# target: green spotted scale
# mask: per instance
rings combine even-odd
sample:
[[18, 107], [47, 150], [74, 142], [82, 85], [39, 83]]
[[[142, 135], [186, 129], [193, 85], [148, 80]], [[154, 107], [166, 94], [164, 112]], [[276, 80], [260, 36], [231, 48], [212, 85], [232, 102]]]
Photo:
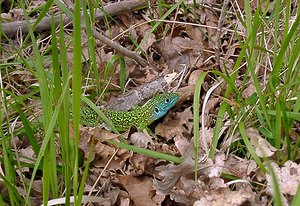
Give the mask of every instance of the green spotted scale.
[[[106, 115], [111, 121], [115, 127], [119, 132], [128, 130], [132, 125], [140, 129], [144, 129], [153, 122], [163, 116], [175, 105], [179, 98], [179, 95], [176, 93], [163, 93], [161, 94], [157, 94], [143, 105], [144, 106], [139, 106], [135, 107], [130, 111], [125, 111], [111, 110], [111, 109], [104, 111]], [[99, 117], [97, 113], [90, 107], [86, 106], [87, 107], [81, 107], [80, 112], [80, 118], [81, 124], [88, 126], [95, 126], [101, 122]]]

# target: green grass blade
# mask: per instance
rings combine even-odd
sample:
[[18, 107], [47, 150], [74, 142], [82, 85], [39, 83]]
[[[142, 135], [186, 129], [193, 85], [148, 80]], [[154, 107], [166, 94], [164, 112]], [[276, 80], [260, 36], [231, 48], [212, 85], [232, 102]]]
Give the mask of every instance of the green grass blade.
[[[101, 83], [99, 74], [97, 66], [96, 55], [96, 49], [95, 51], [96, 46], [95, 39], [92, 30], [92, 26], [95, 25], [91, 22], [94, 22], [93, 16], [90, 16], [87, 9], [83, 9], [84, 18], [86, 27], [86, 31], [88, 38], [88, 55], [91, 68], [92, 72], [93, 71], [92, 76], [94, 81], [93, 83], [97, 85], [97, 94], [100, 94], [101, 90]], [[82, 1], [83, 5], [83, 8], [87, 8], [85, 1]], [[93, 11], [93, 8], [90, 8], [89, 11]], [[93, 5], [89, 4], [89, 7]]]
[[36, 162], [33, 169], [32, 173], [32, 177], [29, 183], [28, 189], [25, 200], [25, 205], [28, 205], [30, 196], [30, 192], [33, 185], [34, 179], [34, 178], [42, 160], [44, 155], [45, 151], [46, 150], [51, 137], [51, 132], [52, 132], [56, 122], [58, 115], [59, 111], [59, 107], [62, 105], [63, 99], [67, 90], [68, 90], [68, 85], [65, 85], [61, 96], [58, 102], [57, 106], [54, 111], [48, 128], [46, 132], [45, 130], [45, 136], [43, 140], [43, 142], [41, 146], [40, 151], [36, 159]]
[[[219, 135], [219, 133], [223, 124], [223, 120], [225, 115], [226, 109], [227, 111], [228, 103], [226, 102], [222, 102], [217, 115], [217, 118], [214, 131], [213, 134], [213, 138], [211, 146], [209, 153], [209, 157], [212, 159], [214, 159], [214, 157], [217, 146]], [[234, 82], [236, 78], [238, 73], [238, 69], [244, 59], [244, 56], [246, 56], [246, 52], [250, 41], [252, 36], [252, 34], [251, 33], [244, 43], [240, 42], [241, 46], [241, 50], [239, 55], [234, 66], [233, 71], [234, 71], [231, 75], [231, 81]], [[232, 91], [232, 87], [228, 87], [225, 93], [225, 98], [228, 98]]]
[[53, 0], [48, 0], [44, 6], [43, 9], [38, 16], [38, 17], [35, 22], [33, 26], [33, 31], [36, 27], [47, 14], [48, 11], [49, 13], [49, 10], [53, 3]]
[[78, 197], [78, 202], [81, 202], [82, 201], [82, 197], [84, 194], [84, 190], [86, 183], [86, 182], [88, 175], [90, 163], [91, 155], [93, 151], [94, 147], [94, 143], [92, 141], [90, 148], [86, 162], [86, 163], [83, 174], [82, 176], [80, 185], [78, 195], [79, 199]]
[[281, 195], [283, 194], [281, 194], [277, 179], [277, 178], [272, 167], [271, 166], [270, 164], [269, 166], [269, 173], [271, 173], [272, 179], [272, 187], [274, 200], [273, 205], [276, 206], [281, 206], [283, 205]]
[[[146, 33], [142, 41], [139, 45], [135, 50], [137, 51], [137, 50], [141, 49], [141, 45], [143, 45], [145, 40], [148, 39], [151, 34], [152, 33], [156, 30], [159, 25], [161, 25], [162, 22], [156, 22], [155, 24], [147, 34]], [[179, 5], [183, 3], [184, 1], [185, 0], [181, 0], [179, 1], [175, 4], [162, 16], [161, 20], [163, 20], [167, 18], [173, 11], [179, 7]], [[144, 50], [143, 52], [145, 52]]]
[[[199, 143], [199, 119], [200, 111], [199, 113], [200, 103], [200, 98], [201, 86], [207, 74], [207, 72], [203, 72], [205, 73], [201, 73], [198, 78], [195, 85], [194, 96], [193, 114], [194, 116], [194, 149], [195, 169], [195, 180], [197, 183], [198, 165], [198, 159]], [[202, 145], [205, 151], [208, 152], [206, 139], [204, 138], [206, 137], [202, 136]]]
[[263, 173], [266, 173], [267, 170], [265, 168], [263, 164], [255, 152], [248, 138], [244, 127], [244, 123], [243, 122], [239, 122], [238, 127], [242, 138], [246, 146], [252, 157], [255, 161]]
[[[69, 138], [69, 125], [67, 124], [61, 124], [64, 126], [59, 127], [60, 131], [61, 138], [62, 158], [63, 175], [64, 179], [65, 187], [65, 191], [66, 205], [70, 205], [71, 188], [71, 184], [73, 164], [74, 151], [75, 150], [71, 149], [71, 145], [72, 139]], [[60, 41], [60, 54], [61, 70], [63, 85], [67, 87], [68, 87], [69, 83], [69, 78], [70, 78], [67, 61], [67, 51], [65, 43], [64, 28], [62, 17], [61, 15], [60, 17], [60, 35], [59, 33]], [[65, 122], [69, 122], [70, 98], [70, 93], [68, 89], [65, 94], [65, 101], [63, 101], [63, 121]], [[61, 119], [61, 117], [58, 118]]]
[[74, 18], [73, 27], [74, 25], [73, 40], [73, 71], [72, 82], [73, 80], [72, 89], [73, 93], [72, 98], [72, 108], [74, 128], [74, 136], [75, 156], [73, 172], [73, 194], [75, 198], [75, 203], [74, 201], [75, 206], [78, 206], [82, 204], [78, 200], [79, 197], [77, 196], [78, 192], [78, 181], [79, 177], [78, 173], [79, 145], [78, 147], [79, 142], [79, 138], [80, 110], [81, 84], [82, 80], [81, 79], [81, 42], [81, 15], [80, 11], [81, 7], [81, 0], [75, 0]]
[[[43, 119], [44, 131], [47, 131], [49, 133], [49, 137], [53, 142], [52, 130], [49, 131], [48, 128], [51, 121], [52, 114], [52, 100], [50, 97], [50, 93], [48, 89], [48, 82], [47, 75], [43, 66], [42, 59], [40, 54], [35, 36], [33, 32], [33, 29], [29, 21], [29, 17], [24, 4], [23, 0], [21, 2], [20, 0], [20, 5], [23, 10], [25, 19], [26, 21], [29, 32], [30, 37], [33, 44], [33, 49], [35, 56], [35, 60], [37, 73], [37, 77], [39, 84], [41, 99], [42, 108], [43, 114]], [[46, 204], [48, 200], [49, 194], [49, 185], [50, 185], [49, 181], [50, 171], [46, 169], [43, 173], [43, 200], [44, 204]], [[50, 145], [45, 145], [45, 150], [43, 154], [44, 157], [47, 161], [50, 157], [50, 151], [51, 147], [48, 146]], [[29, 199], [30, 189], [27, 193], [26, 199], [26, 203], [28, 203]], [[35, 177], [35, 174], [33, 174], [31, 180], [31, 185]], [[47, 163], [43, 164], [44, 168]], [[40, 162], [36, 163], [39, 164]], [[47, 137], [47, 132], [46, 135]]]
[[145, 149], [131, 145], [114, 141], [112, 140], [108, 140], [105, 142], [107, 142], [121, 148], [131, 151], [141, 154], [142, 154], [155, 158], [162, 159], [179, 164], [183, 162], [182, 158], [174, 156], [167, 154], [160, 153], [152, 150]]
[[[57, 104], [59, 100], [62, 90], [60, 74], [59, 61], [58, 46], [55, 29], [56, 27], [55, 25], [53, 15], [52, 17], [52, 24], [51, 28], [52, 36], [52, 60], [53, 64], [54, 82], [53, 80], [54, 86], [54, 92], [53, 90], [54, 102]], [[50, 142], [50, 159], [49, 157], [51, 171], [50, 180], [50, 184], [52, 192], [52, 196], [55, 198], [59, 197], [58, 192], [58, 187], [57, 172], [56, 167], [57, 169], [56, 160], [56, 151], [54, 139], [53, 137]], [[63, 115], [62, 111], [60, 111], [58, 117], [58, 127], [60, 132], [60, 128], [63, 124], [64, 123], [62, 115]]]
[[15, 107], [15, 109], [18, 113], [22, 122], [24, 128], [24, 132], [26, 135], [34, 152], [35, 152], [35, 155], [38, 155], [40, 148], [36, 139], [34, 136], [34, 129], [31, 128], [30, 123], [26, 117], [24, 113], [18, 104], [16, 104]]
[[292, 38], [294, 35], [298, 35], [298, 29], [300, 21], [300, 7], [298, 7], [298, 12], [296, 18], [291, 27], [285, 39], [284, 39], [279, 51], [278, 55], [278, 59], [277, 57], [274, 62], [274, 66], [273, 70], [271, 74], [271, 78], [270, 85], [273, 90], [274, 94], [276, 92], [275, 85], [277, 85], [279, 80], [278, 78], [280, 73], [280, 69], [282, 68], [284, 59], [285, 59], [285, 54], [287, 50], [288, 46], [291, 42], [290, 42]]
[[281, 145], [281, 131], [282, 127], [281, 124], [282, 120], [281, 115], [281, 110], [280, 106], [281, 102], [279, 101], [277, 101], [276, 104], [276, 115], [275, 126], [274, 139], [275, 147], [278, 149], [280, 149]]
[[292, 201], [291, 206], [296, 206], [300, 205], [300, 185], [299, 183], [297, 190], [297, 191]]

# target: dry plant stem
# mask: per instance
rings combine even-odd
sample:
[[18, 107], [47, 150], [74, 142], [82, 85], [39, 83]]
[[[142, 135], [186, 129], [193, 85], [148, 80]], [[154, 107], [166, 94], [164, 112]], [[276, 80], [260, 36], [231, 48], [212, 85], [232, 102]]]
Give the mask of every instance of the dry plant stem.
[[[103, 35], [102, 36], [99, 32], [92, 28], [92, 31], [95, 37], [95, 38], [99, 39], [102, 43], [107, 45], [115, 49], [120, 53], [123, 55], [135, 60], [136, 61], [142, 66], [144, 67], [148, 65], [147, 61], [145, 60], [136, 53], [127, 49], [126, 48], [121, 46], [121, 45], [116, 43]], [[81, 27], [85, 29], [85, 26], [83, 26]]]
[[[124, 1], [110, 4], [104, 7], [104, 10], [110, 15], [116, 15], [124, 12], [131, 11], [134, 9], [145, 5], [145, 1], [141, 0], [127, 0], [129, 1]], [[28, 33], [28, 28], [26, 22], [27, 21], [14, 21], [16, 22], [2, 23], [1, 28], [4, 34], [5, 33], [7, 36], [11, 36], [16, 34], [19, 28], [20, 29], [21, 29], [23, 34]], [[53, 17], [45, 17], [37, 26], [34, 31], [39, 32], [46, 30], [50, 30], [51, 28], [51, 18]], [[73, 21], [72, 20], [72, 19], [67, 16], [68, 15], [62, 14], [63, 20], [63, 24], [65, 25]], [[96, 11], [95, 19], [98, 20], [104, 17], [104, 13], [99, 10]], [[55, 15], [54, 18], [55, 26], [58, 26], [60, 22], [60, 15]], [[31, 26], [32, 24], [33, 26], [36, 20], [34, 19], [30, 21]]]
[[216, 65], [219, 66], [220, 66], [220, 40], [221, 42], [220, 37], [222, 29], [223, 21], [223, 20], [225, 16], [225, 11], [226, 11], [228, 6], [229, 0], [226, 0], [223, 4], [222, 10], [220, 15], [218, 23], [218, 27], [216, 35], [216, 42], [215, 51]]
[[[90, 190], [90, 193], [89, 191], [88, 196], [91, 196], [95, 188], [98, 184], [100, 180], [104, 173], [105, 171], [106, 173], [107, 169], [111, 162], [114, 158], [119, 150], [119, 148], [117, 148], [113, 155], [111, 157], [108, 161], [104, 168], [103, 169], [95, 182]], [[85, 206], [86, 206], [86, 204], [82, 205]], [[96, 195], [98, 195], [97, 193]]]

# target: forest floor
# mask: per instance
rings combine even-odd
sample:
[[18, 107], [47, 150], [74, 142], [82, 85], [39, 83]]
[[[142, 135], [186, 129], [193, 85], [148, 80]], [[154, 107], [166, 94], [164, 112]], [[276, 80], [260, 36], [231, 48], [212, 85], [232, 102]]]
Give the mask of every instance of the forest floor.
[[[41, 205], [49, 200], [48, 205], [61, 204], [75, 201], [58, 198], [69, 197], [77, 194], [90, 205], [197, 205], [201, 206], [264, 205], [300, 205], [299, 124], [300, 119], [299, 68], [300, 47], [299, 32], [299, 6], [296, 0], [280, 4], [277, 0], [260, 4], [253, 0], [250, 4], [241, 0], [231, 1], [208, 0], [204, 1], [139, 1], [135, 0], [121, 1], [87, 1], [81, 5], [81, 34], [76, 37], [76, 8], [71, 1], [51, 1], [37, 0], [21, 3], [5, 0], [1, 2], [1, 42], [1, 123], [2, 127], [0, 143], [0, 205]], [[75, 123], [65, 124], [70, 117], [64, 117], [68, 102], [77, 85], [81, 87], [79, 93], [98, 105], [125, 110], [142, 105], [157, 92], [177, 92], [181, 98], [166, 115], [150, 125], [147, 133], [134, 127], [120, 135], [101, 126], [91, 127], [80, 126], [78, 141]], [[45, 131], [36, 130], [33, 123], [40, 118]], [[41, 21], [34, 31], [25, 19]], [[74, 52], [76, 38], [82, 51]], [[76, 74], [76, 66], [81, 69]], [[78, 52], [82, 57], [76, 59]], [[53, 15], [56, 22], [52, 22]]]

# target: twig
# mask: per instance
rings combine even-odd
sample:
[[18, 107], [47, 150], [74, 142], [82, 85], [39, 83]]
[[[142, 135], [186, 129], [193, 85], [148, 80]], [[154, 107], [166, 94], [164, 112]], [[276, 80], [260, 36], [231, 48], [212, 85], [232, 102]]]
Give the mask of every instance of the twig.
[[[116, 15], [125, 12], [131, 11], [134, 9], [142, 6], [145, 5], [145, 1], [137, 0], [130, 0], [126, 1], [120, 2], [110, 4], [104, 7], [104, 8], [106, 12], [107, 13], [111, 15]], [[20, 29], [22, 30], [23, 34], [28, 33], [28, 28], [26, 22], [27, 21], [14, 21], [16, 22], [2, 23], [1, 28], [4, 34], [8, 35], [6, 36], [11, 36], [16, 34], [19, 28]], [[46, 30], [50, 30], [51, 28], [51, 18], [53, 17], [45, 17], [36, 27], [34, 31], [39, 32]], [[65, 25], [71, 22], [72, 22], [72, 18], [69, 17], [65, 14], [62, 15], [63, 19], [63, 24]], [[98, 9], [96, 12], [95, 19], [98, 20], [104, 17], [104, 16], [103, 12]], [[60, 22], [60, 15], [55, 15], [54, 18], [55, 26], [58, 26]], [[30, 23], [32, 27], [36, 21], [36, 19], [32, 19], [34, 20], [30, 20]]]
[[[148, 65], [147, 61], [145, 60], [136, 53], [127, 49], [119, 44], [113, 41], [101, 34], [93, 28], [92, 27], [92, 31], [95, 37], [96, 38], [100, 40], [103, 43], [115, 49], [120, 53], [130, 58], [135, 60], [136, 61], [142, 66], [144, 67]], [[81, 27], [85, 29], [85, 26], [84, 25]]]
[[221, 42], [220, 37], [222, 29], [223, 21], [225, 14], [225, 12], [228, 6], [229, 2], [229, 0], [226, 0], [223, 4], [223, 5], [219, 19], [218, 23], [218, 27], [216, 35], [216, 39], [215, 54], [216, 62], [216, 66], [220, 66], [220, 44]]

